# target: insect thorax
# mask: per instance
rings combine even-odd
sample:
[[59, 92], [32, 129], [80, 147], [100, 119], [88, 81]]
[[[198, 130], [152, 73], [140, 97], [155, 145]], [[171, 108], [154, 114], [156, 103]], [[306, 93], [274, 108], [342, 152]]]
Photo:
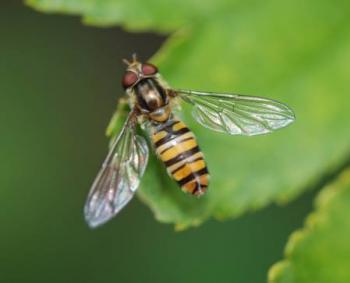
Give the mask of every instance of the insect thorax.
[[162, 85], [159, 81], [154, 78], [146, 78], [139, 81], [132, 89], [132, 94], [134, 98], [134, 106], [147, 118], [152, 121], [158, 122], [162, 122], [167, 121], [171, 113], [171, 110], [169, 104], [169, 99], [167, 91]]

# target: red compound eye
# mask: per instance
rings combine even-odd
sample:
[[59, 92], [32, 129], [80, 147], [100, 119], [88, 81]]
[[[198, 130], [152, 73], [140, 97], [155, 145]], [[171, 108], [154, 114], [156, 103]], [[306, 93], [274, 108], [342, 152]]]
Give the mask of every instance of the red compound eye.
[[158, 71], [157, 67], [152, 64], [148, 63], [146, 63], [142, 65], [142, 73], [147, 76], [150, 75], [152, 75], [158, 72]]
[[124, 75], [122, 80], [122, 84], [125, 89], [131, 86], [136, 83], [136, 82], [138, 79], [138, 77], [136, 73], [129, 71], [127, 71]]

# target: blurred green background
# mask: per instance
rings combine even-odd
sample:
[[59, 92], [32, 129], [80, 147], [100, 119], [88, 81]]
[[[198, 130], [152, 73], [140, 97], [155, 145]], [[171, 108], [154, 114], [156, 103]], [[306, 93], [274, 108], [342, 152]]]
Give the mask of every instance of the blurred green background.
[[[117, 97], [123, 93], [119, 81], [124, 67], [120, 61], [135, 51], [144, 60], [153, 55], [166, 38], [153, 34], [128, 33], [117, 28], [102, 29], [83, 26], [77, 17], [40, 14], [23, 5], [20, 1], [5, 0], [0, 3], [0, 121], [1, 128], [0, 151], [2, 160], [0, 171], [0, 282], [250, 282], [266, 282], [266, 274], [272, 264], [283, 257], [283, 250], [289, 234], [302, 224], [304, 217], [311, 209], [311, 205], [315, 192], [311, 191], [284, 207], [270, 206], [255, 213], [250, 213], [235, 220], [220, 222], [210, 220], [198, 228], [176, 233], [171, 225], [164, 225], [155, 221], [150, 210], [136, 199], [115, 219], [99, 229], [91, 231], [84, 222], [82, 210], [90, 185], [106, 154], [108, 141], [103, 133], [116, 105]], [[319, 187], [327, 176], [314, 186]]]

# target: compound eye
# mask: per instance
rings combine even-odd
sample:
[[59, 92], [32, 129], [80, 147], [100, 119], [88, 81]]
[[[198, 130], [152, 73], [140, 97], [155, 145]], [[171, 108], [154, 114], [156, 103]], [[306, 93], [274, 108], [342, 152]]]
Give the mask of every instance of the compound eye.
[[122, 80], [122, 84], [124, 88], [125, 89], [130, 87], [137, 82], [138, 78], [137, 74], [131, 71], [126, 71], [124, 75]]
[[153, 75], [157, 73], [158, 71], [157, 67], [152, 64], [148, 63], [146, 63], [142, 65], [142, 73], [147, 76], [149, 75]]

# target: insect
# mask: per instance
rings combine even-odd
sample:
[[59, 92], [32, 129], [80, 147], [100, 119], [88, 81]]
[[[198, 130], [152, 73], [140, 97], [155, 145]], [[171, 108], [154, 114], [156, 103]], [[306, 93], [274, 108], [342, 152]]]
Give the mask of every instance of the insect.
[[90, 227], [96, 227], [108, 221], [114, 216], [131, 200], [137, 189], [146, 167], [149, 155], [149, 151], [146, 139], [135, 132], [137, 124], [143, 125], [147, 130], [158, 158], [163, 162], [167, 169], [168, 174], [178, 183], [182, 190], [193, 195], [200, 196], [204, 194], [207, 189], [209, 181], [209, 175], [206, 163], [193, 133], [182, 121], [175, 116], [173, 109], [179, 99], [193, 106], [193, 117], [200, 124], [212, 130], [233, 135], [245, 135], [249, 136], [268, 133], [286, 126], [295, 120], [294, 112], [286, 105], [276, 101], [265, 98], [222, 93], [211, 93], [188, 90], [177, 90], [170, 88], [160, 75], [156, 66], [152, 64], [139, 62], [134, 54], [131, 62], [124, 60], [127, 66], [122, 82], [131, 109], [121, 131], [115, 139], [105, 160], [90, 190], [85, 206], [85, 218]]

